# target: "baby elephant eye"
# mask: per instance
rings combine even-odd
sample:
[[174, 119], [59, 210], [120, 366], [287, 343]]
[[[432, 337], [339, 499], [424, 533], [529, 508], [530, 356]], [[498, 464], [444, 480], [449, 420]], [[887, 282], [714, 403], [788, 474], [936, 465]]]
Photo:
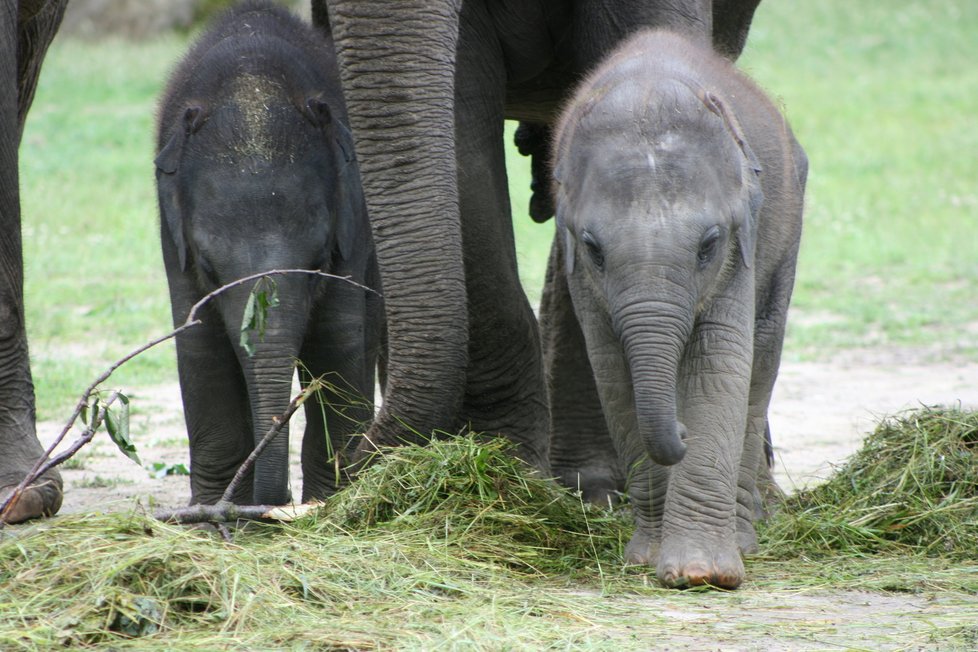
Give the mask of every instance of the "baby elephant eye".
[[603, 269], [604, 263], [604, 256], [600, 245], [594, 237], [589, 231], [586, 230], [581, 232], [581, 241], [585, 244], [590, 258], [592, 262], [599, 270]]
[[722, 235], [722, 229], [718, 226], [712, 226], [706, 231], [701, 239], [697, 255], [697, 260], [700, 268], [706, 267], [715, 257], [719, 248]]

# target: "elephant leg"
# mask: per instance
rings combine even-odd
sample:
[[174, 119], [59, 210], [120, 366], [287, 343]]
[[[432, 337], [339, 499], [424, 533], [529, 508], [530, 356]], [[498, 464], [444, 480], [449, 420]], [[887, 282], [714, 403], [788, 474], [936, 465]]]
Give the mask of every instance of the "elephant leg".
[[469, 331], [469, 359], [462, 417], [474, 431], [505, 436], [517, 445], [517, 454], [527, 463], [546, 472], [548, 466], [548, 416], [536, 319], [519, 282], [504, 157], [503, 108], [505, 93], [505, 71], [498, 41], [493, 37], [492, 22], [483, 3], [465, 3], [463, 7], [456, 75], [456, 146]]
[[[178, 369], [189, 441], [191, 474], [191, 504], [214, 504], [221, 498], [231, 480], [254, 446], [247, 390], [237, 358], [215, 312], [206, 310], [201, 316], [203, 323], [178, 336], [177, 343]], [[251, 504], [253, 500], [253, 474], [249, 473], [242, 481], [231, 500], [237, 504]]]
[[435, 429], [458, 429], [468, 366], [468, 332], [455, 151], [453, 92], [460, 0], [403, 0], [391, 3], [367, 3], [360, 0], [327, 0], [329, 22], [335, 41], [361, 176], [383, 285], [384, 305], [388, 317], [384, 404], [357, 452], [365, 457], [378, 446], [426, 440]]
[[[201, 323], [179, 334], [176, 340], [178, 370], [189, 444], [191, 472], [191, 504], [214, 504], [220, 499], [234, 475], [254, 447], [249, 402], [243, 374], [221, 318], [212, 301], [198, 313]], [[193, 304], [203, 296], [197, 291], [192, 272], [179, 272], [176, 252], [165, 225], [162, 230], [163, 256], [167, 271], [174, 324], [183, 324]], [[250, 472], [231, 499], [238, 504], [251, 504], [253, 500], [253, 477]]]
[[595, 504], [606, 506], [617, 502], [619, 493], [624, 490], [624, 477], [605, 421], [587, 352], [584, 336], [574, 311], [566, 279], [560, 242], [555, 237], [549, 260], [540, 312], [540, 327], [551, 421], [550, 456], [551, 472], [564, 486], [581, 491], [584, 499]]
[[357, 434], [365, 431], [373, 417], [376, 350], [376, 331], [369, 318], [363, 290], [338, 281], [331, 281], [322, 308], [314, 310], [305, 344], [300, 354], [300, 380], [305, 387], [312, 378], [321, 378], [327, 385], [316, 398], [305, 403], [306, 427], [302, 444], [303, 502], [325, 498], [336, 492], [343, 480], [341, 465], [357, 447]]
[[678, 390], [680, 419], [687, 427], [687, 450], [683, 460], [671, 470], [662, 527], [662, 544], [656, 565], [658, 578], [668, 586], [708, 584], [725, 588], [737, 588], [745, 575], [736, 528], [736, 512], [743, 437], [747, 424], [752, 355], [753, 305], [746, 305], [735, 296], [753, 296], [753, 282], [737, 283], [752, 290], [732, 293], [730, 299], [718, 297], [698, 321], [681, 365]]
[[737, 528], [740, 547], [743, 552], [756, 552], [757, 542], [753, 521], [765, 516], [782, 494], [772, 475], [768, 458], [765, 452], [766, 442], [770, 442], [768, 410], [779, 367], [787, 319], [787, 311], [793, 284], [793, 257], [791, 262], [783, 263], [775, 271], [773, 284], [763, 305], [759, 306], [754, 333], [754, 355], [751, 379], [748, 419], [738, 485]]
[[[64, 6], [64, 1], [39, 4], [21, 9], [35, 11], [30, 15], [18, 15], [18, 3], [3, 3], [0, 7], [0, 504], [5, 503], [12, 490], [24, 480], [43, 453], [35, 428], [35, 397], [29, 361], [23, 298], [23, 260], [18, 168], [18, 150], [25, 118], [33, 97], [44, 54], [59, 25]], [[62, 479], [56, 470], [51, 470], [26, 489], [8, 511], [4, 519], [11, 523], [56, 513], [61, 508], [63, 493]]]

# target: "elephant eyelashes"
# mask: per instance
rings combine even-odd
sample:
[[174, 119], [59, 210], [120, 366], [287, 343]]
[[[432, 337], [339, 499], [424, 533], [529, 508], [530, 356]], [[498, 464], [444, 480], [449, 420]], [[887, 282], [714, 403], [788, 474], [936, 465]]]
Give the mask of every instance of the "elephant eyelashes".
[[581, 234], [581, 240], [586, 246], [590, 259], [597, 269], [602, 270], [604, 265], [604, 255], [600, 245], [589, 231], [584, 230]]
[[713, 260], [716, 255], [722, 235], [722, 229], [718, 226], [712, 226], [706, 232], [701, 240], [697, 255], [697, 261], [700, 268], [704, 268]]

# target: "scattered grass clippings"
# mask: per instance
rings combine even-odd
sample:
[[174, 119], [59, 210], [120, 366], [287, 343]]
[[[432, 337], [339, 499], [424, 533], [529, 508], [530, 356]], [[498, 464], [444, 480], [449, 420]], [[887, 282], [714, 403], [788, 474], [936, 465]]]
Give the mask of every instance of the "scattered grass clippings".
[[[392, 449], [318, 511], [291, 523], [244, 526], [227, 543], [213, 532], [164, 524], [137, 510], [129, 514], [78, 514], [5, 529], [0, 535], [0, 650], [90, 649], [538, 649], [639, 650], [667, 641], [678, 647], [702, 642], [704, 634], [719, 645], [754, 647], [760, 641], [782, 644], [841, 642], [869, 648], [897, 643], [912, 647], [930, 639], [966, 645], [972, 641], [978, 566], [967, 560], [968, 516], [953, 500], [973, 501], [975, 467], [964, 458], [973, 452], [978, 415], [946, 410], [927, 410], [884, 422], [859, 454], [824, 487], [791, 499], [783, 512], [765, 531], [764, 556], [748, 559], [748, 582], [737, 592], [667, 590], [657, 586], [652, 568], [623, 567], [620, 551], [631, 530], [627, 517], [583, 505], [577, 496], [532, 473], [507, 453], [509, 445], [468, 435], [433, 441], [429, 446]], [[806, 620], [804, 604], [796, 622], [765, 614], [791, 613], [794, 596], [818, 594], [831, 605], [834, 594], [852, 601], [853, 591], [931, 596], [939, 610], [900, 615], [910, 626], [897, 632], [868, 609], [841, 632], [830, 622]], [[884, 516], [883, 504], [904, 503], [896, 515]], [[842, 537], [854, 531], [884, 533], [847, 540]], [[954, 545], [933, 546], [930, 531]], [[917, 502], [937, 506], [921, 514]], [[905, 608], [888, 601], [879, 608]]]
[[978, 413], [951, 408], [936, 407], [910, 411], [883, 420], [858, 451], [824, 483], [789, 497], [780, 512], [762, 527], [762, 550], [776, 557], [876, 554], [920, 554], [966, 560], [978, 557]]
[[[602, 562], [620, 572], [621, 536], [627, 527], [623, 519], [589, 506], [550, 480], [537, 477], [506, 452], [510, 445], [467, 436], [432, 442], [430, 446], [391, 449], [350, 488], [336, 495], [320, 512], [290, 524], [251, 525], [236, 532], [232, 543], [223, 542], [212, 532], [162, 524], [144, 513], [72, 515], [6, 531], [0, 541], [0, 649], [43, 649], [54, 646], [137, 649], [234, 646], [366, 649], [389, 647], [391, 641], [422, 648], [437, 639], [465, 649], [470, 638], [484, 649], [499, 649], [496, 639], [562, 647], [586, 634], [596, 620], [593, 606], [567, 593], [538, 592], [528, 584], [550, 575], [571, 583], [575, 576], [600, 577]], [[464, 623], [464, 632], [445, 632], [445, 622]]]

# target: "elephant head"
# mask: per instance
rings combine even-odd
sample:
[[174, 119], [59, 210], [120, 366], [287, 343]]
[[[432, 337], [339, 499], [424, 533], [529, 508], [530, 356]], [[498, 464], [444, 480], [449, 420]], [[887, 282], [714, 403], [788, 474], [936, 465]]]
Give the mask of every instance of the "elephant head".
[[[562, 246], [570, 292], [584, 332], [604, 403], [630, 403], [638, 435], [652, 461], [665, 465], [679, 463], [685, 452], [686, 427], [677, 417], [677, 375], [697, 322], [741, 269], [752, 266], [756, 219], [763, 197], [759, 181], [760, 165], [721, 97], [690, 81], [673, 79], [650, 87], [639, 68], [617, 60], [617, 67], [591, 78], [584, 101], [573, 103], [562, 119], [555, 140], [555, 187], [558, 237]], [[731, 334], [750, 350], [750, 333]]]

